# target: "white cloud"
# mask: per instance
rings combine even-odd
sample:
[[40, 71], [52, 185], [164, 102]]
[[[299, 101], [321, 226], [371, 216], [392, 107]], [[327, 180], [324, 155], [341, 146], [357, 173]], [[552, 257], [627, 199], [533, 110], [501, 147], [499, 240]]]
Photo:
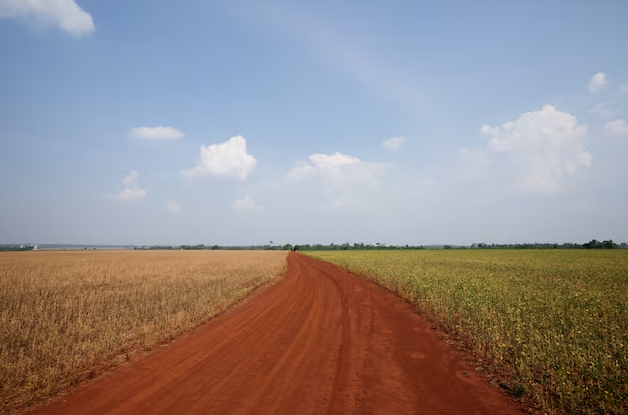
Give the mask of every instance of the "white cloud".
[[201, 146], [199, 159], [196, 166], [192, 169], [182, 171], [181, 174], [187, 177], [218, 176], [235, 177], [244, 180], [252, 171], [256, 165], [256, 160], [252, 155], [247, 154], [246, 141], [242, 136], [236, 136], [223, 143], [206, 146]]
[[497, 127], [483, 126], [481, 131], [490, 138], [487, 146], [478, 152], [472, 152], [482, 163], [485, 168], [494, 169], [493, 174], [498, 177], [514, 181], [516, 189], [548, 193], [554, 193], [561, 189], [566, 177], [581, 169], [591, 167], [592, 156], [585, 148], [586, 125], [579, 125], [576, 117], [561, 111], [550, 105], [546, 105], [541, 110], [522, 114], [517, 120]]
[[262, 211], [263, 207], [255, 203], [253, 199], [248, 195], [246, 195], [234, 201], [231, 206], [235, 209], [245, 211], [247, 210], [252, 211]]
[[91, 34], [95, 29], [91, 15], [86, 12], [73, 0], [0, 0], [0, 18], [13, 18], [22, 19], [35, 24], [43, 26], [55, 26], [75, 36], [79, 36]]
[[620, 119], [608, 122], [604, 126], [604, 133], [609, 136], [618, 135], [623, 135], [628, 134], [628, 126], [625, 120]]
[[390, 139], [383, 142], [382, 143], [383, 146], [388, 149], [394, 151], [396, 151], [400, 149], [402, 144], [408, 140], [404, 137], [394, 137]]
[[182, 208], [180, 204], [181, 203], [179, 203], [175, 201], [167, 201], [165, 204], [166, 211], [167, 210], [173, 212], [180, 212]]
[[161, 140], [180, 139], [184, 137], [185, 133], [176, 129], [169, 127], [163, 127], [160, 126], [156, 127], [141, 127], [133, 128], [129, 131], [128, 135], [132, 138], [148, 140]]
[[619, 89], [620, 93], [626, 94], [627, 92], [628, 94], [628, 85], [620, 85]]
[[607, 83], [607, 81], [604, 73], [601, 72], [596, 74], [591, 78], [589, 83], [588, 88], [591, 92], [596, 92], [600, 91], [606, 87]]
[[337, 152], [332, 155], [327, 155], [318, 153], [310, 156], [309, 157], [310, 162], [300, 163], [292, 170], [288, 173], [288, 177], [295, 178], [305, 177], [309, 175], [340, 176], [345, 172], [347, 166], [356, 165], [361, 162], [357, 157], [349, 156]]
[[126, 200], [141, 199], [145, 197], [147, 193], [146, 191], [137, 185], [137, 180], [139, 175], [136, 171], [132, 171], [122, 180], [123, 188], [117, 195], [118, 198]]
[[356, 157], [337, 153], [330, 155], [317, 153], [309, 156], [309, 162], [300, 162], [287, 174], [288, 186], [293, 186], [291, 192], [301, 194], [306, 193], [308, 199], [312, 199], [314, 204], [319, 205], [319, 203], [332, 209], [355, 207], [360, 205], [377, 191], [379, 185], [378, 176], [383, 174], [386, 166], [379, 163], [365, 162]]

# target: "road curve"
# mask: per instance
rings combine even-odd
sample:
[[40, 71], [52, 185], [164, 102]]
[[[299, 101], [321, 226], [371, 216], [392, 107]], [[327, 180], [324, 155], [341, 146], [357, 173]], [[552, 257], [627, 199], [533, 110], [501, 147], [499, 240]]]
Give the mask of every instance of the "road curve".
[[50, 405], [38, 408], [29, 414], [56, 415], [84, 414], [337, 414], [517, 414], [517, 410], [508, 398], [483, 382], [433, 334], [428, 325], [404, 302], [391, 293], [332, 265], [295, 253], [288, 255], [288, 274], [284, 279], [233, 310], [205, 324], [199, 329], [141, 359], [102, 377], [98, 381], [81, 387]]

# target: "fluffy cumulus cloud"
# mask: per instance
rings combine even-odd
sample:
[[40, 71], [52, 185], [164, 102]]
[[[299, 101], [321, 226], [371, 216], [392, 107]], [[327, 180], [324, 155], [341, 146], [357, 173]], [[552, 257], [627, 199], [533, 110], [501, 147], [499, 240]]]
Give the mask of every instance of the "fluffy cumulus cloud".
[[123, 188], [117, 195], [118, 199], [127, 200], [141, 199], [145, 197], [147, 192], [137, 184], [137, 182], [139, 175], [136, 171], [132, 171], [122, 180]]
[[621, 119], [608, 122], [604, 125], [604, 131], [605, 135], [613, 136], [626, 135], [628, 134], [628, 126], [625, 120]]
[[244, 180], [252, 171], [256, 165], [256, 161], [254, 157], [247, 153], [246, 140], [241, 136], [236, 136], [223, 143], [206, 146], [201, 146], [199, 159], [196, 167], [181, 172], [182, 175], [188, 177], [232, 177]]
[[317, 153], [309, 156], [309, 161], [297, 163], [295, 167], [287, 174], [288, 184], [292, 184], [294, 193], [305, 192], [313, 204], [320, 204], [333, 209], [362, 205], [374, 194], [379, 185], [378, 177], [384, 173], [386, 166], [379, 163], [365, 162], [356, 157], [337, 153], [329, 155]]
[[517, 120], [497, 127], [486, 126], [482, 127], [482, 133], [489, 138], [486, 147], [476, 152], [468, 152], [486, 168], [492, 169], [492, 174], [504, 179], [514, 181], [517, 190], [533, 191], [543, 193], [553, 193], [560, 190], [568, 176], [591, 166], [592, 155], [585, 148], [586, 125], [580, 125], [575, 117], [567, 113], [557, 110], [554, 106], [546, 105], [541, 110], [522, 114]]
[[75, 36], [80, 36], [87, 35], [93, 32], [95, 28], [91, 15], [86, 12], [73, 0], [0, 0], [0, 18], [12, 18], [21, 19], [37, 25], [56, 27], [69, 33]]
[[160, 126], [156, 127], [141, 127], [133, 128], [128, 132], [129, 137], [137, 139], [150, 140], [165, 140], [180, 139], [184, 137], [185, 133], [176, 129], [169, 127], [165, 127]]
[[596, 74], [591, 78], [589, 83], [588, 88], [591, 92], [596, 92], [600, 91], [605, 88], [607, 84], [607, 80], [606, 79], [605, 74], [600, 72]]
[[388, 149], [394, 151], [396, 151], [400, 149], [403, 143], [407, 141], [408, 140], [404, 137], [394, 137], [390, 139], [383, 142], [382, 143], [383, 146]]
[[167, 210], [171, 212], [180, 212], [182, 208], [180, 204], [181, 203], [179, 203], [175, 201], [167, 201], [165, 204], [166, 211]]
[[264, 208], [259, 205], [248, 195], [244, 195], [243, 197], [235, 200], [231, 205], [234, 209], [242, 211], [260, 211]]

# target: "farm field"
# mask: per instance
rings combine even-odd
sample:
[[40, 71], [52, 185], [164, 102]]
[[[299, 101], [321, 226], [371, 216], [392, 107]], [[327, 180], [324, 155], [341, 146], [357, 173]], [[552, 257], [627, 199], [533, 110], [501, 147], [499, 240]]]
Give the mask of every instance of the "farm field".
[[62, 391], [84, 379], [94, 377], [99, 371], [131, 359], [134, 354], [168, 341], [223, 311], [258, 287], [276, 281], [285, 270], [286, 252], [252, 251], [142, 251], [70, 252], [32, 252], [0, 253], [0, 413], [27, 406], [39, 399]]
[[307, 252], [310, 256], [330, 262], [381, 284], [415, 305], [420, 312], [458, 339], [460, 343], [493, 368], [513, 380], [510, 393], [530, 396], [548, 413], [579, 414], [625, 414], [628, 410], [628, 250], [427, 250], [423, 251], [339, 251]]
[[230, 312], [218, 316], [169, 346], [157, 348], [148, 355], [72, 392], [48, 405], [32, 409], [31, 415], [97, 414], [104, 415], [125, 414], [130, 415], [282, 414], [315, 415], [375, 414], [520, 415], [519, 406], [503, 391], [490, 385], [433, 333], [430, 324], [401, 299], [380, 286], [349, 273], [329, 263], [292, 252], [287, 257], [288, 270], [282, 279]]

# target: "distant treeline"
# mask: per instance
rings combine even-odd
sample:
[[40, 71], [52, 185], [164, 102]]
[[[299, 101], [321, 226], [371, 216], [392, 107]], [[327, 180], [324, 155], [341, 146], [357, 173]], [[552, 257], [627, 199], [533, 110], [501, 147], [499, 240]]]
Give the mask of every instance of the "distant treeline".
[[378, 243], [373, 245], [371, 244], [358, 243], [352, 244], [347, 243], [337, 245], [333, 243], [328, 245], [320, 244], [309, 245], [311, 244], [297, 245], [288, 244], [282, 245], [274, 245], [232, 246], [208, 245], [201, 244], [193, 245], [169, 246], [150, 246], [134, 247], [135, 250], [291, 250], [289, 251], [298, 250], [310, 251], [319, 250], [374, 250], [419, 249], [426, 249], [425, 246], [409, 246], [411, 245], [399, 246], [387, 245]]
[[497, 244], [475, 243], [470, 246], [457, 246], [453, 245], [435, 246], [413, 245], [389, 245], [381, 243], [372, 244], [356, 243], [352, 244], [348, 243], [340, 244], [301, 244], [241, 246], [197, 245], [185, 245], [177, 247], [162, 247], [134, 248], [137, 249], [173, 249], [196, 250], [265, 250], [323, 251], [346, 250], [412, 250], [435, 249], [609, 249], [628, 248], [628, 244], [624, 243], [618, 244], [611, 240], [601, 241], [593, 240], [584, 244], [570, 243], [557, 244], [545, 243], [511, 244]]
[[328, 245], [320, 244], [309, 245], [311, 244], [297, 245], [288, 244], [282, 245], [270, 245], [238, 246], [198, 245], [166, 246], [137, 247], [133, 249], [171, 249], [194, 250], [291, 250], [289, 251], [298, 250], [310, 251], [319, 250], [374, 250], [417, 249], [426, 249], [425, 246], [409, 246], [411, 245], [399, 246], [387, 245], [378, 243], [374, 245], [370, 244], [359, 243], [351, 244], [347, 243], [339, 245], [332, 243]]
[[[628, 248], [628, 243], [618, 244], [611, 240], [600, 241], [594, 240], [583, 244], [571, 243], [556, 244], [546, 243], [506, 244], [497, 244], [475, 243], [470, 246], [442, 245], [435, 246], [413, 245], [389, 245], [381, 243], [371, 244], [360, 243], [328, 244], [304, 244], [294, 245], [290, 244], [280, 245], [269, 244], [265, 245], [239, 246], [206, 245], [202, 244], [190, 245], [172, 245], [137, 246], [125, 248], [136, 250], [278, 250], [301, 251], [325, 251], [348, 250], [412, 250], [435, 249], [613, 249]], [[0, 245], [0, 251], [29, 251], [34, 249], [34, 245]], [[86, 247], [82, 249], [98, 249]]]
[[[559, 244], [542, 243], [524, 244], [494, 244], [476, 243], [471, 245], [470, 249], [609, 249], [628, 248], [628, 244], [624, 243], [618, 244], [610, 240], [600, 242], [594, 239], [589, 242], [582, 244], [569, 243]], [[453, 247], [445, 244], [444, 249], [452, 249]], [[464, 249], [467, 247], [456, 247], [459, 249]]]
[[[193, 250], [282, 250], [285, 248], [279, 245], [275, 245], [243, 246], [231, 246], [209, 245], [204, 245], [183, 245], [179, 247], [175, 247], [172, 249]], [[163, 249], [161, 248], [150, 248], [153, 249]]]
[[0, 251], [29, 251], [34, 249], [34, 246], [28, 245], [0, 245]]
[[381, 243], [372, 244], [356, 243], [352, 244], [348, 243], [340, 244], [301, 244], [241, 246], [197, 245], [185, 245], [178, 247], [161, 247], [135, 248], [138, 249], [155, 249], [216, 250], [291, 250], [314, 251], [357, 250], [412, 250], [435, 249], [609, 249], [628, 248], [628, 244], [624, 243], [618, 244], [610, 240], [602, 242], [595, 240], [583, 244], [571, 243], [555, 244], [545, 243], [509, 244], [497, 244], [475, 243], [470, 246], [457, 246], [453, 245], [435, 246], [413, 245], [389, 245]]
[[426, 249], [426, 247], [422, 245], [418, 246], [405, 245], [401, 246], [393, 245], [388, 245], [380, 243], [372, 244], [356, 243], [352, 244], [346, 243], [337, 245], [333, 243], [328, 245], [319, 244], [311, 245], [310, 244], [296, 245], [293, 247], [289, 245], [292, 250], [314, 251], [343, 250], [417, 250]]

